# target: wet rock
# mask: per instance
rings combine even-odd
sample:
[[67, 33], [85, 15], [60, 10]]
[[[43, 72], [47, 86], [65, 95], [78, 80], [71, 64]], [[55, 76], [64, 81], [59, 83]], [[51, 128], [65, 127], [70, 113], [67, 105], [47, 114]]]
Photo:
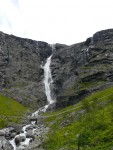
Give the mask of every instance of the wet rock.
[[0, 131], [0, 136], [5, 136], [5, 132], [1, 130]]
[[35, 125], [31, 125], [27, 127], [26, 130], [26, 131], [33, 130], [35, 127]]
[[16, 150], [23, 150], [27, 149], [23, 146], [21, 145], [17, 147]]
[[35, 138], [34, 134], [32, 130], [29, 130], [26, 134], [26, 138], [32, 138], [33, 141]]
[[17, 132], [13, 132], [12, 134], [11, 132], [10, 139], [14, 138], [17, 134]]
[[24, 135], [19, 135], [15, 137], [15, 144], [18, 145], [21, 143], [19, 142], [24, 142], [26, 138]]
[[31, 122], [35, 122], [37, 125], [37, 117], [29, 117], [29, 121]]
[[10, 140], [12, 138], [10, 137], [12, 133], [14, 130], [14, 128], [12, 127], [8, 127], [10, 128], [5, 128], [1, 130], [0, 131], [0, 136], [4, 136], [6, 138], [4, 139]]
[[6, 133], [9, 133], [14, 131], [14, 128], [12, 127], [7, 127], [9, 128], [5, 128], [0, 131], [2, 131]]
[[0, 150], [13, 150], [13, 148], [11, 144], [10, 144], [8, 140], [6, 140], [4, 136], [0, 136]]

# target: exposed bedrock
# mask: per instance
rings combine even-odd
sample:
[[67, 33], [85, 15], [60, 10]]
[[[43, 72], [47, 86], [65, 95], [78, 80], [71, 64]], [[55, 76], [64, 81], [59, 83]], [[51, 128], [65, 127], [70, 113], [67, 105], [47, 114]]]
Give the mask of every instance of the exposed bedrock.
[[46, 58], [50, 56], [52, 52], [52, 48], [49, 44], [45, 42], [35, 41], [29, 39], [25, 39], [13, 36], [14, 35], [8, 35], [1, 32], [0, 33], [0, 91], [5, 95], [13, 98], [23, 104], [31, 107], [35, 107], [37, 108], [44, 105], [46, 102], [46, 96], [45, 96], [43, 80], [44, 76], [44, 72], [42, 68], [41, 67], [45, 62]]
[[77, 103], [80, 100], [84, 98], [89, 94], [90, 94], [107, 86], [111, 86], [113, 81], [113, 29], [108, 29], [110, 30], [105, 30], [98, 32], [93, 35], [94, 36], [89, 38], [84, 42], [80, 43], [69, 46], [65, 46], [65, 45], [61, 47], [59, 43], [59, 45], [53, 53], [52, 62], [51, 67], [52, 71], [54, 90], [55, 95], [56, 93], [56, 108], [63, 107], [64, 107], [68, 105]]
[[[69, 46], [62, 44], [55, 44], [52, 57], [51, 68], [52, 75], [53, 81], [52, 91], [53, 91], [52, 95], [56, 97], [56, 108], [63, 107], [68, 106], [66, 105], [74, 104], [88, 95], [107, 86], [111, 86], [113, 81], [113, 28], [108, 30], [104, 30], [96, 33], [85, 41], [80, 43]], [[47, 103], [43, 81], [44, 77], [44, 72], [41, 66], [45, 64], [46, 60], [52, 53], [52, 48], [49, 44], [45, 42], [35, 41], [28, 39], [19, 38], [12, 35], [8, 35], [0, 32], [0, 89], [1, 93], [8, 96], [13, 98], [23, 104], [30, 107], [37, 108], [43, 106]]]

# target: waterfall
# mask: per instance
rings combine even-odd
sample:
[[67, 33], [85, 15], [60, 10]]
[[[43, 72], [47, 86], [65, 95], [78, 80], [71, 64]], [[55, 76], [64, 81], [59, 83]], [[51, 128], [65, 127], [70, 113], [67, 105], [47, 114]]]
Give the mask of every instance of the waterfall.
[[47, 99], [48, 104], [51, 104], [55, 101], [52, 99], [51, 90], [51, 83], [53, 82], [50, 68], [51, 59], [52, 55], [49, 57], [48, 57], [46, 62], [43, 68], [44, 70], [44, 82], [45, 88], [45, 92]]
[[[36, 116], [40, 113], [38, 112], [45, 112], [49, 106], [51, 104], [55, 102], [56, 101], [52, 98], [51, 85], [53, 81], [52, 78], [50, 66], [51, 62], [52, 55], [48, 57], [44, 66], [43, 67], [41, 66], [44, 70], [44, 80], [45, 92], [47, 99], [48, 104], [47, 104], [43, 107], [38, 110], [32, 114], [32, 116]], [[52, 49], [53, 51], [53, 48], [51, 45]]]

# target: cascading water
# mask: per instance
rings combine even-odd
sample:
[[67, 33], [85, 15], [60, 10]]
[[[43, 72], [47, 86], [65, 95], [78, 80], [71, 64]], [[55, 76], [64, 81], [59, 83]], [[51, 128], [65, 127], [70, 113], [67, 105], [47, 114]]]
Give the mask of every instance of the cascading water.
[[51, 90], [51, 85], [53, 81], [52, 78], [50, 66], [51, 62], [52, 55], [48, 57], [46, 62], [44, 66], [45, 67], [41, 67], [44, 69], [44, 78], [45, 92], [47, 99], [48, 104], [41, 108], [39, 110], [32, 114], [32, 116], [34, 116], [38, 115], [39, 112], [45, 112], [49, 106], [51, 104], [55, 102], [56, 101], [52, 99]]
[[54, 102], [53, 98], [52, 100], [51, 91], [51, 83], [53, 82], [50, 68], [51, 59], [52, 55], [48, 58], [47, 57], [47, 61], [44, 67], [44, 79], [45, 91], [48, 103], [49, 104], [55, 103]]
[[[33, 117], [35, 117], [39, 115], [39, 112], [45, 112], [49, 106], [50, 105], [56, 101], [52, 99], [51, 90], [51, 85], [53, 81], [52, 78], [50, 66], [51, 62], [52, 55], [48, 57], [46, 62], [44, 66], [45, 67], [41, 67], [44, 69], [44, 78], [45, 92], [47, 99], [48, 104], [38, 110], [31, 115]], [[17, 137], [22, 135], [22, 136], [26, 137], [26, 132], [27, 134], [26, 130], [28, 127], [33, 126], [34, 123], [32, 121], [31, 124], [27, 125], [22, 128], [23, 133], [19, 134], [21, 135], [16, 135], [14, 138], [14, 139], [10, 140], [10, 142], [12, 145], [14, 149], [15, 150], [17, 149], [17, 147], [15, 143], [15, 139]], [[32, 138], [26, 138], [26, 139], [25, 141], [20, 143], [21, 145], [26, 147], [27, 146], [28, 146], [31, 139]], [[51, 46], [52, 48], [53, 51], [53, 46]]]

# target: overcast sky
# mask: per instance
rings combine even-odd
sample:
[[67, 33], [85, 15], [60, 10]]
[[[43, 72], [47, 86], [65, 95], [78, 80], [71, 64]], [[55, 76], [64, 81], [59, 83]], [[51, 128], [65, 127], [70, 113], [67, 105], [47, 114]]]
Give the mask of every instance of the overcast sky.
[[0, 0], [0, 30], [6, 33], [13, 34], [22, 37], [26, 37], [32, 39], [41, 41], [45, 41], [51, 44], [54, 43], [72, 44], [83, 41], [87, 38], [91, 36], [96, 32], [100, 30], [111, 28], [113, 28], [113, 0]]

